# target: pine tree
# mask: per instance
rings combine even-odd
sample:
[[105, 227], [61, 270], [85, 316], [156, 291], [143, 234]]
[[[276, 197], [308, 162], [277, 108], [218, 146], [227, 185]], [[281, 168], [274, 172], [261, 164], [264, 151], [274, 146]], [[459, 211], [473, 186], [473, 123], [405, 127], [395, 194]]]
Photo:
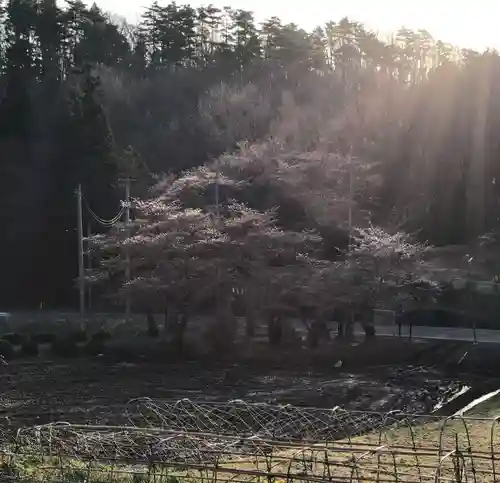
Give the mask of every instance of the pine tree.
[[35, 62], [33, 50], [32, 36], [36, 19], [36, 11], [34, 1], [30, 0], [10, 0], [5, 8], [6, 14], [5, 32], [6, 38], [5, 67], [5, 92], [0, 107], [0, 136], [17, 136], [25, 134], [29, 128], [31, 114], [29, 90], [36, 77]]
[[100, 97], [100, 81], [93, 73], [89, 66], [85, 66], [70, 94], [69, 105], [69, 125], [67, 129], [67, 156], [71, 159], [74, 166], [73, 176], [76, 183], [80, 183], [87, 194], [89, 202], [93, 202], [96, 210], [101, 209], [102, 217], [114, 211], [115, 207], [109, 207], [108, 202], [113, 201], [112, 188], [116, 182], [117, 166], [114, 156], [114, 142], [110, 127]]
[[39, 45], [41, 55], [40, 64], [40, 77], [44, 82], [54, 84], [62, 81], [64, 74], [61, 68], [61, 58], [63, 54], [63, 47], [66, 36], [66, 30], [63, 21], [63, 13], [57, 6], [55, 0], [42, 0], [38, 6], [37, 19], [35, 30]]
[[195, 27], [197, 12], [189, 6], [178, 7], [174, 2], [161, 7], [156, 1], [146, 11], [143, 17], [142, 28], [149, 52], [151, 66], [156, 69], [167, 66], [178, 66], [191, 64], [194, 59], [196, 47], [196, 32]]
[[202, 66], [209, 66], [214, 60], [214, 56], [218, 49], [222, 22], [222, 11], [212, 5], [198, 8], [196, 15], [196, 48], [198, 63]]
[[125, 36], [119, 32], [117, 26], [109, 22], [97, 5], [93, 4], [90, 9], [84, 11], [85, 20], [81, 26], [82, 32], [81, 38], [75, 48], [75, 53], [76, 65], [80, 66], [86, 63], [94, 65], [99, 64], [110, 66], [116, 66], [121, 64], [129, 56], [130, 48]]
[[129, 65], [133, 75], [139, 77], [146, 75], [147, 59], [147, 54], [146, 37], [143, 31], [137, 29], [134, 33], [134, 40], [131, 52], [130, 53], [130, 60]]
[[30, 0], [10, 0], [5, 7], [4, 14], [5, 55], [4, 60], [3, 95], [0, 101], [0, 217], [7, 227], [0, 243], [0, 250], [5, 254], [17, 255], [25, 253], [23, 257], [18, 258], [17, 268], [14, 261], [15, 257], [8, 256], [4, 264], [4, 280], [8, 280], [7, 286], [0, 286], [11, 300], [12, 304], [19, 295], [19, 289], [29, 275], [33, 262], [31, 242], [38, 228], [39, 218], [29, 223], [25, 222], [33, 215], [39, 215], [33, 210], [38, 200], [36, 182], [39, 172], [32, 152], [33, 144], [33, 120], [34, 116], [33, 91], [36, 86], [37, 74], [35, 53], [36, 46], [33, 40], [36, 17], [36, 4]]
[[238, 66], [241, 69], [250, 64], [260, 56], [261, 52], [261, 47], [256, 26], [255, 25], [253, 14], [250, 12], [240, 9], [232, 13], [232, 20], [233, 24], [232, 29], [235, 42], [235, 55]]
[[[61, 105], [60, 121], [57, 130], [59, 137], [57, 141], [58, 151], [50, 168], [51, 194], [45, 209], [52, 223], [48, 225], [44, 236], [48, 263], [45, 269], [57, 273], [44, 298], [47, 304], [59, 306], [70, 301], [76, 302], [73, 282], [77, 276], [77, 267], [75, 255], [76, 239], [76, 204], [75, 191], [81, 182], [85, 205], [104, 218], [111, 219], [119, 209], [118, 195], [116, 190], [118, 167], [114, 157], [114, 146], [113, 139], [106, 115], [101, 103], [99, 79], [94, 76], [90, 67], [86, 67], [78, 74], [73, 74], [66, 102]], [[90, 218], [87, 208], [84, 213], [85, 227]]]

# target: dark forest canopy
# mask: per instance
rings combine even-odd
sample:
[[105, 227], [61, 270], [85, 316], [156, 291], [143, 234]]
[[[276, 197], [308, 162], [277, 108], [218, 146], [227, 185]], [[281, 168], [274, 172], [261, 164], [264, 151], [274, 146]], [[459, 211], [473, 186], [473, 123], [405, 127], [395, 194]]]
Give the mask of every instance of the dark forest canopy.
[[[496, 51], [477, 52], [456, 48], [432, 38], [428, 32], [401, 29], [388, 45], [361, 24], [346, 18], [325, 23], [310, 33], [274, 17], [258, 26], [251, 12], [207, 6], [195, 9], [188, 5], [152, 3], [137, 26], [113, 20], [94, 4], [90, 8], [78, 0], [68, 1], [62, 9], [52, 0], [0, 0], [0, 217], [3, 235], [0, 239], [0, 307], [58, 307], [75, 305], [74, 281], [77, 273], [75, 188], [82, 183], [86, 205], [103, 219], [112, 219], [120, 209], [120, 200], [124, 198], [122, 179], [133, 165], [133, 195], [143, 195], [154, 182], [152, 173], [178, 173], [204, 164], [226, 152], [236, 151], [240, 142], [258, 145], [272, 137], [281, 141], [293, 153], [327, 152], [344, 156], [350, 153], [371, 165], [372, 175], [356, 184], [355, 197], [361, 211], [380, 226], [402, 226], [436, 245], [463, 244], [499, 226], [500, 125], [500, 59]], [[288, 219], [301, 219], [303, 198], [283, 208]], [[272, 185], [266, 199], [282, 205], [279, 189]], [[101, 228], [85, 209], [85, 224], [93, 233]], [[248, 203], [263, 201], [258, 188], [246, 195]], [[303, 197], [315, 189], [308, 184]]]

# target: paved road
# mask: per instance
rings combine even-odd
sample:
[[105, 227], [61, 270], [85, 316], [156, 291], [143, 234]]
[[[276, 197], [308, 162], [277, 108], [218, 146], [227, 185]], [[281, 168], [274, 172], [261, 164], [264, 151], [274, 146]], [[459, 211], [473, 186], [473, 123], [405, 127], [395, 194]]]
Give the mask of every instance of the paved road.
[[[412, 337], [419, 339], [428, 339], [464, 341], [474, 342], [474, 331], [470, 328], [451, 328], [420, 326], [413, 326], [412, 333]], [[41, 311], [40, 312], [22, 313], [16, 313], [12, 314], [12, 324], [6, 324], [1, 320], [0, 326], [11, 326], [8, 330], [14, 330], [18, 322], [33, 321], [39, 320], [45, 324], [48, 319], [54, 321], [61, 319], [78, 321], [78, 313], [47, 312]], [[477, 342], [486, 343], [496, 343], [500, 344], [500, 330], [476, 329]], [[398, 327], [394, 325], [376, 325], [376, 334], [384, 336], [398, 336]], [[103, 317], [109, 321], [114, 319], [118, 320], [124, 316], [121, 314], [100, 314], [101, 318]], [[144, 321], [144, 315], [136, 315], [136, 323], [138, 327], [143, 327]], [[402, 336], [409, 337], [409, 326], [402, 326]], [[292, 324], [300, 331], [304, 330], [303, 324], [295, 320]], [[362, 328], [356, 324], [355, 334], [361, 336], [365, 335]], [[158, 315], [157, 320], [161, 322], [163, 315]], [[93, 317], [99, 318], [99, 314], [92, 314]], [[267, 331], [263, 329], [264, 334]]]
[[[471, 328], [456, 328], [442, 327], [420, 326], [412, 326], [412, 337], [416, 339], [426, 339], [441, 340], [477, 342], [484, 343], [496, 343], [500, 344], [500, 330], [476, 329], [476, 339], [474, 339], [474, 330]], [[398, 336], [398, 326], [391, 324], [376, 324], [376, 334], [382, 336]], [[305, 336], [305, 330], [303, 324], [296, 320], [292, 322], [295, 329]], [[410, 327], [407, 325], [402, 325], [401, 336], [408, 338], [410, 335]], [[356, 336], [364, 337], [364, 331], [360, 324], [356, 324], [354, 331]], [[332, 334], [335, 334], [336, 329], [332, 324], [329, 329], [333, 329]]]
[[[449, 328], [439, 327], [417, 326], [413, 326], [412, 331], [412, 337], [422, 339], [434, 339], [462, 341], [469, 341], [474, 342], [474, 331], [470, 328]], [[500, 344], [500, 330], [476, 329], [476, 341], [483, 343], [496, 343]], [[398, 336], [398, 326], [376, 326], [376, 332], [378, 335], [389, 336]], [[409, 326], [402, 326], [402, 336], [408, 337], [410, 332]], [[363, 332], [359, 331], [360, 335]]]

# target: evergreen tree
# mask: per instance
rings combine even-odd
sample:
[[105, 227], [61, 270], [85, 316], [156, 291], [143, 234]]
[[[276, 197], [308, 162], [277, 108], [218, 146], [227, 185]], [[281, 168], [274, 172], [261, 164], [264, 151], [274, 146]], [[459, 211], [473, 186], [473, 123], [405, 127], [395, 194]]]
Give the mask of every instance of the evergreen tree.
[[118, 66], [128, 58], [130, 47], [125, 37], [118, 30], [117, 26], [110, 23], [108, 21], [97, 5], [93, 4], [89, 10], [84, 11], [85, 21], [82, 25], [82, 34], [78, 43], [75, 47], [75, 61], [78, 66], [87, 63], [94, 65], [99, 64], [110, 66]]
[[[320, 144], [329, 152], [346, 152], [377, 162], [378, 188], [355, 187], [371, 219], [385, 226], [401, 222], [436, 244], [465, 243], [484, 231], [499, 228], [498, 210], [500, 146], [496, 134], [500, 125], [500, 62], [498, 54], [457, 48], [433, 39], [428, 31], [402, 29], [387, 41], [350, 18], [328, 23], [310, 32], [272, 17], [258, 30], [251, 12], [211, 6], [197, 8], [173, 2], [163, 6], [155, 2], [147, 10], [140, 25], [130, 28], [93, 5], [74, 0], [59, 5], [55, 0], [0, 0], [0, 218], [5, 234], [0, 240], [0, 253], [7, 255], [0, 296], [12, 301], [14, 293], [38, 306], [40, 287], [46, 287], [52, 295], [44, 297], [53, 301], [57, 289], [44, 281], [49, 271], [69, 298], [75, 273], [74, 232], [75, 223], [74, 190], [80, 181], [91, 207], [104, 218], [117, 212], [116, 181], [113, 131], [119, 151], [131, 145], [153, 172], [176, 172], [202, 164], [242, 141], [259, 142], [270, 136], [308, 152]], [[299, 218], [299, 208], [290, 208], [290, 218]], [[54, 239], [49, 258], [45, 239]], [[41, 267], [36, 260], [46, 258], [48, 265]]]
[[116, 183], [117, 166], [114, 154], [114, 143], [112, 134], [102, 102], [99, 78], [95, 76], [89, 66], [84, 66], [69, 94], [69, 120], [66, 130], [65, 154], [73, 165], [72, 171], [76, 189], [76, 183], [81, 183], [89, 202], [105, 217], [115, 211], [115, 207], [108, 204], [115, 198], [113, 194], [113, 187]]
[[111, 219], [119, 209], [117, 187], [118, 166], [115, 159], [113, 139], [106, 115], [101, 103], [99, 79], [94, 76], [89, 66], [85, 67], [80, 73], [72, 75], [72, 85], [68, 92], [66, 104], [62, 105], [59, 127], [58, 152], [51, 167], [51, 188], [46, 210], [50, 215], [51, 224], [46, 226], [45, 242], [48, 264], [44, 270], [52, 270], [58, 274], [53, 283], [47, 287], [43, 298], [48, 305], [59, 306], [69, 302], [76, 302], [73, 281], [77, 278], [76, 237], [76, 188], [81, 184], [85, 202], [84, 219], [84, 226], [91, 221], [88, 207], [104, 219]]
[[143, 17], [142, 26], [146, 41], [149, 53], [151, 66], [156, 69], [167, 66], [178, 65], [185, 65], [192, 62], [195, 50], [196, 37], [195, 28], [196, 14], [195, 10], [188, 6], [178, 7], [174, 2], [164, 7], [155, 2], [148, 8]]
[[196, 20], [196, 46], [198, 62], [202, 66], [209, 66], [214, 60], [214, 55], [218, 48], [221, 28], [222, 16], [222, 12], [217, 8], [212, 5], [198, 8]]
[[249, 65], [258, 58], [260, 57], [261, 51], [261, 47], [257, 29], [254, 20], [253, 13], [241, 9], [232, 12], [232, 28], [234, 40], [235, 42], [234, 53], [238, 67], [242, 69]]
[[9, 0], [6, 8], [5, 29], [6, 43], [5, 62], [4, 95], [1, 101], [0, 110], [0, 136], [21, 136], [26, 135], [30, 125], [31, 109], [29, 91], [36, 77], [34, 50], [32, 39], [36, 17], [36, 7], [33, 0]]
[[61, 60], [63, 53], [63, 45], [66, 38], [66, 31], [63, 19], [63, 13], [57, 6], [55, 0], [42, 0], [38, 6], [37, 19], [35, 31], [37, 36], [41, 58], [40, 61], [40, 78], [43, 82], [54, 84], [62, 81], [64, 74], [61, 68], [62, 64]]

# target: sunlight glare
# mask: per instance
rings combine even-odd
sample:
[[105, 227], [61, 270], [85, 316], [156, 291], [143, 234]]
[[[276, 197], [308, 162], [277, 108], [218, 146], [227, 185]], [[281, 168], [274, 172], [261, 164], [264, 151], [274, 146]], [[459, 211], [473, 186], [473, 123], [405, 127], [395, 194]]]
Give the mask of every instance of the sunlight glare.
[[[421, 0], [410, 2], [403, 0], [348, 0], [344, 1], [310, 0], [305, 4], [294, 0], [221, 0], [212, 2], [219, 6], [228, 4], [232, 7], [253, 10], [260, 21], [271, 16], [278, 16], [285, 22], [293, 22], [309, 30], [330, 20], [338, 20], [345, 16], [364, 23], [367, 27], [384, 35], [390, 34], [403, 26], [414, 30], [425, 29], [437, 39], [460, 46], [482, 50], [490, 46], [500, 49], [500, 36], [498, 32], [498, 19], [500, 15], [500, 3], [493, 0], [457, 0], [453, 2], [446, 0]], [[197, 5], [207, 3], [196, 1]]]
[[[195, 7], [212, 4], [220, 8], [225, 6], [253, 11], [258, 23], [272, 16], [276, 16], [286, 23], [293, 22], [306, 29], [310, 30], [331, 20], [336, 21], [346, 16], [353, 20], [362, 22], [370, 29], [378, 32], [385, 37], [404, 26], [415, 30], [424, 29], [431, 33], [434, 38], [457, 46], [483, 50], [488, 47], [500, 49], [500, 35], [498, 31], [498, 18], [500, 18], [500, 1], [492, 0], [418, 0], [411, 2], [404, 0], [345, 0], [341, 1], [321, 0], [310, 0], [305, 3], [294, 0], [182, 0], [177, 3], [186, 3]], [[146, 6], [151, 3], [147, 0], [101, 0], [97, 3], [106, 10], [125, 16], [130, 22], [136, 22]], [[167, 4], [171, 0], [159, 0], [159, 4]]]

